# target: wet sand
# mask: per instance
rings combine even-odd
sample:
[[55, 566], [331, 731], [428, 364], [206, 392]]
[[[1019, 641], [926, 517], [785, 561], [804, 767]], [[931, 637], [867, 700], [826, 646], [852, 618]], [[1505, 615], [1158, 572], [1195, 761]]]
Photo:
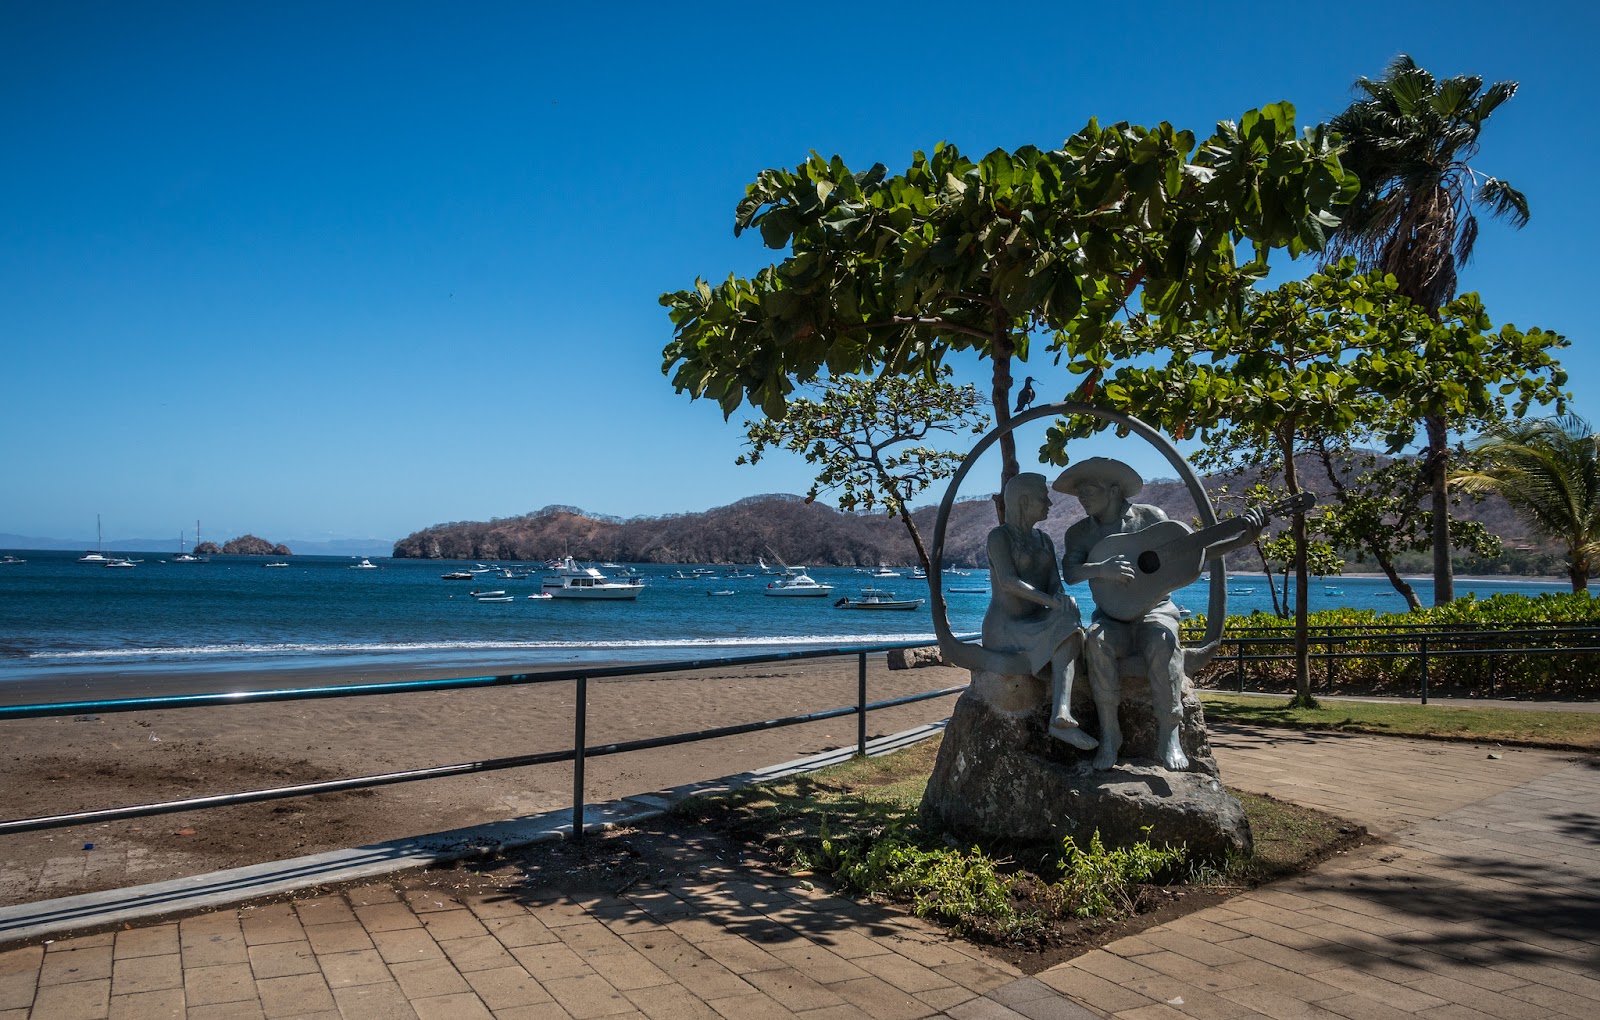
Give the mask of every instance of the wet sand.
[[[260, 788], [572, 748], [576, 684], [558, 681], [526, 686], [0, 721], [0, 817], [16, 818]], [[560, 763], [334, 794], [0, 837], [0, 903], [16, 903], [209, 871], [568, 807], [572, 801], [572, 766]], [[587, 742], [590, 746], [770, 719], [854, 705], [858, 662], [849, 656], [589, 681]], [[591, 760], [586, 765], [585, 799], [592, 803], [727, 775], [856, 742], [856, 719], [847, 717]], [[329, 671], [314, 669], [254, 673], [82, 674], [48, 687], [25, 680], [3, 693], [10, 704], [195, 692], [317, 686], [330, 682]], [[869, 702], [966, 683], [966, 672], [942, 666], [892, 672], [876, 654], [868, 657]], [[868, 737], [949, 716], [953, 697], [871, 713]], [[344, 683], [468, 674], [401, 665], [337, 674]], [[480, 666], [471, 676], [498, 673]]]

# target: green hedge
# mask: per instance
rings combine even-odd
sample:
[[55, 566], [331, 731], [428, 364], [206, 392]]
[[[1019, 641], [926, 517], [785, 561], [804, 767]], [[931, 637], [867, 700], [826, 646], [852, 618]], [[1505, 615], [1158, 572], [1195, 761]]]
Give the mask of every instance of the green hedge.
[[[1468, 596], [1446, 605], [1405, 613], [1381, 613], [1374, 610], [1335, 609], [1310, 613], [1312, 691], [1327, 693], [1376, 693], [1415, 697], [1421, 692], [1421, 634], [1386, 634], [1385, 627], [1425, 627], [1476, 631], [1470, 638], [1428, 637], [1427, 687], [1433, 696], [1544, 698], [1566, 700], [1590, 700], [1600, 697], [1600, 653], [1548, 651], [1563, 648], [1600, 647], [1600, 634], [1555, 637], [1508, 635], [1503, 632], [1547, 625], [1600, 627], [1600, 602], [1583, 593], [1531, 595], [1499, 594], [1484, 599]], [[1265, 613], [1228, 617], [1224, 636], [1279, 639], [1246, 645], [1245, 655], [1293, 655], [1293, 624]], [[1293, 662], [1244, 662], [1244, 689], [1288, 692], [1294, 689]], [[1195, 679], [1202, 686], [1236, 690], [1240, 680], [1234, 645], [1226, 643], [1217, 660]], [[1315, 657], [1328, 649], [1319, 640], [1330, 630], [1342, 641], [1336, 651], [1355, 654], [1365, 650], [1405, 653], [1398, 657], [1365, 656], [1332, 662]], [[1489, 648], [1526, 648], [1530, 651], [1464, 656], [1434, 653]], [[1186, 630], [1192, 641], [1203, 631], [1204, 620], [1188, 620]]]

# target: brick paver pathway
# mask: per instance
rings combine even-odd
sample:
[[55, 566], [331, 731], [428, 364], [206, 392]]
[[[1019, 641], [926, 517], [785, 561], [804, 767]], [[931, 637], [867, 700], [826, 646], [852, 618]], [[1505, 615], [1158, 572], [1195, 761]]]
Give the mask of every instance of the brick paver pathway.
[[1215, 734], [1219, 760], [1231, 785], [1334, 811], [1366, 824], [1386, 841], [1338, 859], [1307, 876], [1248, 893], [1030, 978], [905, 916], [805, 889], [791, 877], [753, 873], [706, 856], [669, 886], [593, 894], [453, 895], [428, 871], [293, 903], [230, 910], [0, 953], [0, 1020], [177, 1017], [423, 1018], [734, 1020], [741, 1018], [1051, 1020], [1113, 1015], [1131, 1020], [1188, 1017], [1471, 1019], [1600, 1016], [1600, 766], [1591, 758], [1460, 745], [1390, 739], [1229, 729]]
[[1327, 810], [1361, 822], [1386, 841], [1326, 863], [1314, 873], [1248, 894], [1116, 943], [1039, 975], [1036, 980], [1108, 1015], [1134, 1020], [1181, 1017], [1472, 1020], [1600, 1017], [1600, 760], [1587, 756], [1375, 737], [1228, 729], [1213, 734], [1225, 779], [1232, 786]]

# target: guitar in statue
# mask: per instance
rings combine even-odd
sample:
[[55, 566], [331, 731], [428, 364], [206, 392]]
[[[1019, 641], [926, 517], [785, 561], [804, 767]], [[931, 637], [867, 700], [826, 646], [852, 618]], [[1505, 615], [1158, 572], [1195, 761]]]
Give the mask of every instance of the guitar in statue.
[[[1181, 522], [1168, 520], [1131, 533], [1110, 535], [1096, 544], [1088, 555], [1091, 562], [1123, 556], [1135, 567], [1132, 578], [1090, 578], [1089, 585], [1096, 609], [1108, 616], [1121, 621], [1139, 621], [1173, 592], [1199, 579], [1207, 562], [1247, 543], [1250, 536], [1242, 518], [1231, 518], [1197, 532]], [[1315, 493], [1303, 492], [1263, 508], [1265, 514], [1273, 516], [1296, 513], [1315, 505]]]

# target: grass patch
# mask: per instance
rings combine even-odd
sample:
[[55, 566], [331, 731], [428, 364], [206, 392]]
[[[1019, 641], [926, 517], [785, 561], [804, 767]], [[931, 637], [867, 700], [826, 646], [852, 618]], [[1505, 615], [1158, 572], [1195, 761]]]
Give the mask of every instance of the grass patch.
[[1239, 725], [1257, 725], [1312, 730], [1327, 730], [1583, 750], [1600, 750], [1600, 713], [1508, 709], [1464, 708], [1417, 704], [1324, 700], [1317, 709], [1291, 708], [1283, 698], [1205, 692], [1201, 692], [1207, 719]]
[[769, 860], [803, 878], [817, 878], [864, 899], [894, 902], [949, 927], [956, 934], [984, 944], [1031, 973], [1118, 937], [1211, 904], [1236, 891], [1298, 871], [1364, 838], [1364, 830], [1332, 816], [1261, 796], [1239, 795], [1252, 824], [1256, 855], [1221, 868], [1191, 868], [1181, 850], [1139, 844], [1125, 849], [1106, 849], [1095, 836], [1085, 844], [970, 846], [921, 829], [917, 810], [940, 743], [934, 738], [890, 755], [851, 762], [809, 774], [686, 800], [673, 811], [761, 852]]

